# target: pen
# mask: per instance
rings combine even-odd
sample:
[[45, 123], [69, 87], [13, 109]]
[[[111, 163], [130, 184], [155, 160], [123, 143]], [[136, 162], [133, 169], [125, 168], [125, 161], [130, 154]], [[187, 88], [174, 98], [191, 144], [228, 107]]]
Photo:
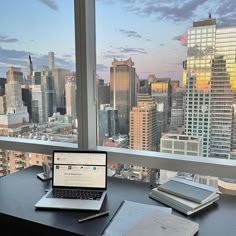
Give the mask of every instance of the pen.
[[97, 218], [101, 216], [108, 215], [109, 213], [109, 211], [103, 211], [105, 212], [101, 212], [87, 217], [79, 219], [78, 221], [79, 223], [92, 219]]

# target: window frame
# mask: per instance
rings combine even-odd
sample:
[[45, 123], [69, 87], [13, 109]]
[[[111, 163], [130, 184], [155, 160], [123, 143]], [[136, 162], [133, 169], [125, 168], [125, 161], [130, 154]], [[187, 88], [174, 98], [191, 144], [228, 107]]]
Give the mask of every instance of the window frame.
[[74, 0], [75, 26], [76, 73], [77, 81], [76, 79], [77, 91], [76, 96], [77, 106], [77, 117], [79, 117], [78, 124], [78, 144], [70, 143], [46, 141], [34, 140], [0, 136], [0, 145], [1, 149], [18, 151], [44, 154], [48, 155], [52, 155], [53, 150], [99, 150], [108, 152], [108, 161], [121, 163], [136, 166], [142, 166], [173, 171], [180, 171], [211, 176], [232, 178], [236, 179], [236, 160], [229, 160], [213, 158], [199, 157], [149, 151], [128, 149], [105, 147], [96, 145], [97, 133], [96, 96], [96, 53], [95, 14], [95, 0]]

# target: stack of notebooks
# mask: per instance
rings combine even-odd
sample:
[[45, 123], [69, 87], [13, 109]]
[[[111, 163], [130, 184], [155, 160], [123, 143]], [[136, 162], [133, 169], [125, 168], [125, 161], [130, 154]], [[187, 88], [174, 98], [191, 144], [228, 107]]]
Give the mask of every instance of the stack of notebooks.
[[154, 199], [167, 205], [187, 215], [190, 215], [210, 205], [219, 199], [218, 188], [198, 183], [181, 178], [175, 177], [167, 182], [155, 188], [149, 193], [149, 197]]

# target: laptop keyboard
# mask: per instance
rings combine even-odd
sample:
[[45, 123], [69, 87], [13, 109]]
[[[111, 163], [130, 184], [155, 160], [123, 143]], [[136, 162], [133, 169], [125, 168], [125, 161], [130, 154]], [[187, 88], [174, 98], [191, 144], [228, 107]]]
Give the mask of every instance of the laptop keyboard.
[[56, 198], [71, 199], [75, 199], [92, 200], [100, 200], [101, 196], [102, 196], [103, 192], [99, 191], [85, 191], [77, 190], [59, 189], [53, 189], [53, 191], [46, 197], [51, 198]]

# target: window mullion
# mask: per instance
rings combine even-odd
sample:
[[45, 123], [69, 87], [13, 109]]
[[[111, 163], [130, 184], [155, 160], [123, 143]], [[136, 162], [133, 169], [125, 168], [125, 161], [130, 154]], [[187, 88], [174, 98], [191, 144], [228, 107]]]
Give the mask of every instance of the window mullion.
[[78, 130], [78, 145], [81, 150], [94, 149], [96, 148], [96, 134], [97, 130], [96, 125], [96, 95], [95, 91], [96, 87], [96, 60], [95, 37], [95, 0], [74, 0], [75, 18], [75, 40], [76, 62], [76, 77], [77, 89], [76, 100], [77, 104]]

